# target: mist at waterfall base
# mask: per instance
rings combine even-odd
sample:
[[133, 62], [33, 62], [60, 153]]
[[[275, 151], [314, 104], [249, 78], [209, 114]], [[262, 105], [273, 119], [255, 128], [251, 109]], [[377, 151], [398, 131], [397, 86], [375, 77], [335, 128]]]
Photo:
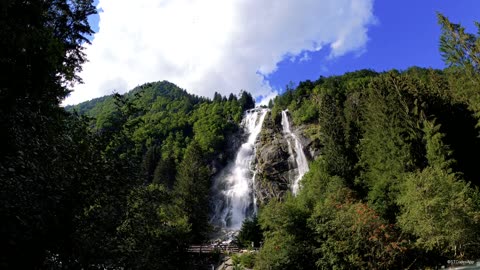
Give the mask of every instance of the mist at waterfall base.
[[[291, 180], [291, 186], [292, 192], [295, 196], [300, 188], [299, 183], [303, 176], [307, 173], [309, 169], [307, 160], [304, 152], [303, 147], [298, 137], [291, 131], [290, 124], [288, 117], [288, 110], [282, 110], [282, 120], [281, 122], [284, 136], [287, 142], [289, 155], [289, 163], [292, 168], [296, 168], [296, 172], [293, 173], [294, 175]], [[293, 141], [294, 147], [291, 146]]]
[[256, 212], [256, 201], [253, 188], [255, 179], [255, 167], [254, 163], [255, 155], [255, 143], [260, 132], [268, 109], [255, 108], [246, 112], [242, 121], [242, 126], [246, 135], [248, 136], [246, 142], [242, 144], [236, 155], [234, 162], [226, 166], [214, 180], [212, 191], [213, 191], [213, 215], [211, 222], [214, 226], [221, 229], [225, 233], [239, 231], [245, 218], [253, 216]]
[[[244, 220], [256, 214], [257, 208], [254, 187], [256, 172], [255, 160], [256, 150], [255, 144], [260, 133], [266, 116], [269, 110], [261, 108], [255, 108], [245, 112], [242, 122], [243, 131], [246, 137], [246, 142], [242, 144], [237, 153], [234, 160], [223, 169], [214, 179], [212, 190], [212, 214], [211, 223], [217, 230], [213, 237], [229, 243], [240, 229]], [[287, 113], [289, 111], [282, 111], [282, 119], [283, 135], [287, 143], [289, 155], [289, 171], [291, 172], [290, 183], [293, 195], [297, 193], [299, 189], [299, 182], [303, 176], [308, 170], [308, 163], [301, 143], [297, 136], [291, 131]]]

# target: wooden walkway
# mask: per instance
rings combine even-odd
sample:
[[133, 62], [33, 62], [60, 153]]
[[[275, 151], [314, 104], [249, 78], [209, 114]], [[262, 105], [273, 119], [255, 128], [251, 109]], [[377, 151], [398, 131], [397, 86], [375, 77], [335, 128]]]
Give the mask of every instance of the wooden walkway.
[[235, 253], [240, 251], [240, 250], [237, 246], [233, 245], [223, 244], [211, 244], [209, 245], [193, 245], [188, 248], [188, 252], [191, 253], [200, 253], [198, 254], [207, 253], [213, 253], [217, 252], [222, 253]]

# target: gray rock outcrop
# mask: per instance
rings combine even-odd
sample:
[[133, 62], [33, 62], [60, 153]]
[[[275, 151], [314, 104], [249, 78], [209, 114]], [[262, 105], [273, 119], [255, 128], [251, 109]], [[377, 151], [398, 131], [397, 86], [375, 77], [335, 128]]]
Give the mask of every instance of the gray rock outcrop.
[[[255, 179], [255, 186], [257, 202], [258, 205], [263, 205], [273, 198], [281, 198], [291, 189], [292, 181], [297, 173], [295, 162], [290, 155], [288, 151], [288, 145], [286, 140], [282, 131], [281, 118], [273, 116], [270, 111], [265, 119], [260, 135], [256, 143], [256, 160], [255, 158], [257, 173]], [[296, 135], [304, 147], [304, 151], [308, 160], [313, 160], [319, 153], [317, 143], [313, 141], [304, 135], [306, 127], [302, 126], [293, 126], [292, 130]]]
[[293, 172], [289, 164], [289, 155], [286, 141], [283, 136], [282, 131], [281, 124], [276, 122], [269, 111], [265, 119], [263, 127], [256, 146], [256, 163], [257, 173], [255, 179], [255, 186], [257, 202], [260, 206], [272, 198], [278, 198], [283, 196], [290, 187], [290, 176]]

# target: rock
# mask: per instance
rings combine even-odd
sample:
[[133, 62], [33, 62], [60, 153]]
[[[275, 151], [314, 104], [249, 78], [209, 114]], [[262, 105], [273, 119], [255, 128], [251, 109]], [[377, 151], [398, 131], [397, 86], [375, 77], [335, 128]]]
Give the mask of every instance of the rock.
[[282, 133], [282, 128], [280, 123], [276, 123], [269, 112], [265, 119], [262, 131], [256, 144], [256, 164], [257, 174], [255, 178], [255, 186], [257, 202], [261, 206], [273, 198], [280, 198], [289, 190], [291, 175], [295, 173], [295, 169], [290, 167], [289, 158], [290, 156], [288, 152], [287, 143]]
[[219, 267], [216, 268], [216, 270], [233, 270], [233, 262], [231, 258], [232, 257], [225, 257], [223, 262], [221, 263]]
[[[256, 160], [255, 158], [257, 173], [255, 179], [255, 184], [256, 196], [258, 205], [263, 205], [273, 198], [282, 198], [285, 193], [291, 188], [291, 183], [297, 174], [296, 167], [288, 151], [288, 145], [283, 133], [283, 129], [281, 123], [281, 118], [274, 118], [269, 111], [265, 119], [260, 136], [256, 143]], [[314, 140], [305, 135], [309, 127], [307, 126], [295, 126], [291, 125], [292, 130], [300, 141], [304, 149], [307, 160], [313, 160], [320, 154], [320, 149], [318, 140]]]
[[301, 126], [295, 127], [294, 125], [293, 130], [293, 131], [304, 147], [304, 152], [308, 160], [315, 160], [320, 154], [320, 150], [321, 146], [319, 145], [320, 143], [317, 138], [316, 140], [312, 139], [305, 135], [306, 133], [307, 135], [307, 126]]

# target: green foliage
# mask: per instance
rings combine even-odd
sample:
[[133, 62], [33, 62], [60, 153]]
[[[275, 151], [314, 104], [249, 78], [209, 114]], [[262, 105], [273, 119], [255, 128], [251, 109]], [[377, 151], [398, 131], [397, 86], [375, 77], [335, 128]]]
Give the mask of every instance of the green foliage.
[[176, 169], [175, 161], [172, 157], [168, 157], [164, 159], [163, 158], [159, 159], [159, 160], [155, 168], [153, 179], [153, 183], [158, 184], [162, 184], [166, 187], [172, 189], [175, 181]]
[[256, 253], [252, 252], [249, 252], [240, 254], [235, 254], [232, 256], [232, 260], [235, 270], [235, 267], [239, 267], [237, 268], [242, 269], [248, 268], [251, 269], [254, 267], [255, 263]]
[[[258, 222], [257, 215], [252, 218], [248, 218], [244, 220], [241, 228], [235, 240], [236, 244], [243, 248], [259, 247], [263, 239], [262, 231]], [[253, 247], [252, 245], [253, 242]]]
[[[213, 100], [195, 96], [167, 81], [144, 84], [123, 95], [115, 94], [63, 109], [58, 105], [68, 94], [72, 85], [81, 81], [77, 74], [85, 60], [83, 45], [91, 31], [87, 18], [96, 11], [91, 0], [63, 1], [33, 1], [8, 1], [1, 5], [0, 67], [3, 72], [0, 89], [0, 238], [2, 242], [0, 268], [5, 269], [157, 269], [182, 269], [190, 264], [184, 252], [189, 243], [205, 241], [210, 229], [208, 221], [209, 191], [213, 164], [224, 164], [229, 157], [223, 154], [229, 136], [237, 130], [244, 110], [255, 107], [255, 101], [250, 93], [241, 90], [238, 98], [232, 94], [227, 98], [215, 93]], [[479, 70], [480, 40], [477, 35], [466, 33], [464, 28], [439, 15], [442, 31], [440, 46], [442, 57], [450, 67], [443, 71], [413, 67], [403, 72], [394, 71], [380, 74], [367, 70], [300, 83], [295, 89], [291, 83], [283, 95], [276, 97], [270, 104], [273, 123], [279, 123], [280, 111], [288, 108], [296, 125], [303, 125], [320, 155], [304, 178], [300, 194], [271, 201], [260, 210], [259, 218], [245, 221], [237, 240], [244, 245], [265, 243], [258, 254], [248, 253], [237, 257], [239, 267], [262, 269], [376, 269], [421, 267], [433, 264], [425, 257], [472, 258], [479, 256], [480, 230], [480, 186], [476, 155], [480, 149], [477, 125], [480, 117]]]
[[363, 127], [364, 133], [360, 145], [360, 152], [359, 163], [362, 167], [361, 182], [369, 188], [369, 201], [376, 211], [393, 220], [396, 211], [395, 198], [398, 192], [398, 186], [403, 180], [404, 174], [412, 169], [416, 163], [413, 145], [419, 140], [418, 130], [413, 112], [411, 98], [408, 92], [410, 85], [409, 79], [398, 75], [394, 73], [390, 73], [372, 81], [366, 98], [363, 116]]
[[265, 242], [260, 252], [255, 265], [255, 269], [311, 269], [315, 268], [328, 269], [349, 269], [353, 267], [359, 269], [369, 269], [376, 268], [385, 269], [398, 265], [403, 255], [408, 249], [407, 242], [399, 236], [398, 230], [392, 225], [383, 220], [375, 211], [363, 203], [356, 201], [351, 190], [337, 177], [329, 177], [325, 172], [326, 163], [321, 161], [311, 165], [312, 169], [306, 176], [302, 191], [297, 198], [287, 198], [285, 202], [270, 202], [262, 211], [260, 215], [260, 222], [265, 232]]
[[[70, 92], [66, 86], [81, 81], [76, 72], [81, 71], [81, 66], [86, 60], [82, 44], [84, 42], [89, 43], [88, 36], [93, 33], [88, 23], [87, 16], [96, 13], [92, 0], [81, 0], [72, 2], [64, 0], [57, 0], [46, 2], [38, 0], [25, 2], [19, 1], [10, 1], [2, 4], [0, 21], [2, 28], [0, 39], [1, 50], [0, 55], [1, 70], [5, 71], [2, 76], [2, 92], [0, 96], [0, 106], [3, 115], [8, 112], [12, 112], [24, 106], [46, 106], [57, 105]], [[32, 103], [28, 105], [32, 100], [36, 105]]]
[[240, 96], [238, 100], [238, 101], [243, 111], [254, 108], [255, 106], [255, 102], [251, 94], [243, 90], [240, 92]]
[[348, 189], [340, 189], [337, 193], [333, 193], [322, 202], [317, 204], [309, 221], [313, 231], [314, 229], [316, 266], [323, 269], [349, 269], [353, 267], [357, 269], [388, 269], [394, 266], [398, 263], [398, 258], [406, 249], [406, 242], [400, 239], [397, 231], [390, 225], [381, 219], [378, 214], [364, 203], [356, 202], [350, 197], [350, 193]]
[[439, 131], [439, 126], [425, 120], [424, 127], [426, 146], [426, 155], [429, 166], [422, 170], [409, 174], [402, 187], [402, 191], [398, 197], [398, 202], [402, 206], [398, 221], [403, 230], [413, 234], [416, 238], [416, 245], [428, 251], [433, 250], [438, 250], [444, 255], [455, 256], [469, 254], [476, 249], [478, 239], [475, 235], [475, 228], [479, 226], [474, 222], [479, 213], [470, 197], [472, 193], [468, 184], [458, 179], [457, 175], [451, 172], [450, 165], [454, 162], [449, 159], [449, 152], [442, 140], [444, 136]]
[[[456, 85], [458, 97], [467, 101], [470, 107], [475, 113], [476, 118], [480, 120], [480, 96], [478, 89], [480, 82], [480, 24], [477, 22], [475, 23], [478, 29], [477, 35], [465, 32], [465, 28], [458, 24], [452, 23], [443, 14], [437, 13], [438, 21], [442, 28], [442, 33], [440, 39], [440, 51], [445, 63], [451, 67], [452, 77], [452, 82]], [[479, 127], [480, 121], [477, 125]]]
[[223, 134], [223, 131], [231, 127], [228, 122], [225, 121], [226, 114], [223, 107], [218, 104], [202, 104], [195, 112], [194, 116], [195, 122], [193, 126], [193, 130], [195, 134], [194, 138], [200, 145], [205, 152], [213, 153], [215, 149], [219, 149], [225, 142], [225, 138]]
[[[465, 32], [465, 28], [459, 24], [451, 23], [448, 18], [439, 13], [437, 13], [438, 21], [442, 28], [442, 33], [440, 39], [440, 51], [443, 58], [446, 63], [452, 66], [458, 66], [464, 68], [468, 72], [476, 73], [480, 72], [480, 40], [478, 36]], [[477, 21], [475, 24], [480, 32], [480, 25]]]
[[259, 217], [259, 222], [264, 233], [265, 241], [258, 255], [255, 265], [255, 269], [312, 269], [315, 263], [311, 260], [312, 248], [310, 244], [312, 232], [307, 226], [307, 220], [309, 213], [307, 208], [292, 197], [287, 197], [284, 203], [277, 201], [270, 201], [262, 210]]
[[435, 125], [435, 123], [430, 121], [424, 121], [424, 128], [423, 130], [425, 134], [424, 138], [426, 142], [426, 158], [430, 166], [435, 167], [446, 170], [449, 170], [454, 160], [447, 160], [452, 152], [448, 150], [448, 147], [443, 144], [443, 140], [444, 136], [440, 131], [440, 125]]
[[304, 100], [301, 104], [301, 106], [295, 112], [293, 115], [293, 120], [295, 124], [309, 123], [314, 122], [318, 119], [319, 111], [319, 109], [317, 105], [314, 100]]
[[91, 134], [86, 131], [83, 121], [67, 114], [58, 106], [61, 100], [68, 95], [72, 84], [81, 81], [77, 74], [86, 60], [81, 42], [89, 42], [87, 36], [92, 33], [87, 20], [87, 16], [96, 13], [91, 1], [46, 1], [34, 0], [32, 1], [3, 1], [0, 7], [0, 25], [0, 67], [3, 72], [0, 84], [0, 217], [0, 237], [1, 241], [0, 268], [7, 269], [32, 269], [41, 267], [49, 250], [62, 257], [68, 257], [72, 248], [68, 243], [73, 224], [72, 215], [80, 207], [70, 202], [77, 196], [82, 184], [82, 175], [96, 175], [81, 167], [96, 164], [98, 156], [93, 153], [84, 153], [83, 149], [90, 149]]
[[320, 131], [320, 140], [323, 147], [324, 156], [330, 157], [324, 161], [328, 162], [326, 167], [329, 175], [337, 175], [347, 180], [350, 174], [353, 166], [351, 161], [347, 152], [347, 146], [345, 141], [346, 137], [345, 132], [345, 120], [341, 109], [341, 105], [329, 94], [322, 94], [320, 97], [319, 107], [320, 107], [319, 111], [320, 117], [319, 121]]
[[201, 149], [199, 145], [195, 140], [186, 148], [185, 156], [178, 169], [174, 191], [177, 205], [186, 213], [193, 232], [192, 239], [195, 242], [200, 242], [204, 240], [209, 230], [210, 226], [208, 222], [208, 208], [210, 181], [210, 173], [206, 163]]
[[413, 173], [408, 176], [405, 182], [401, 193], [398, 198], [398, 202], [402, 207], [401, 215], [398, 217], [400, 225], [405, 232], [412, 233], [416, 238], [416, 243], [419, 247], [428, 251], [433, 250], [439, 250], [443, 255], [456, 256], [462, 256], [466, 250], [471, 249], [476, 250], [478, 247], [470, 245], [479, 243], [473, 232], [475, 227], [478, 228], [478, 224], [474, 224], [474, 211], [471, 198], [469, 198], [469, 186], [456, 178], [454, 174], [449, 173], [440, 167], [434, 166], [426, 168], [420, 172]]
[[468, 258], [477, 256], [480, 241], [478, 179], [474, 156], [478, 151], [478, 124], [480, 101], [478, 93], [478, 38], [439, 14], [439, 20], [442, 25], [441, 49], [443, 57], [451, 67], [443, 71], [413, 67], [403, 72], [393, 71], [380, 74], [366, 70], [300, 84], [295, 90], [289, 88], [282, 96], [276, 97], [272, 110], [272, 117], [278, 118], [281, 110], [288, 108], [296, 124], [306, 126], [305, 130], [320, 154], [315, 161], [310, 163], [310, 170], [301, 181], [303, 187], [297, 197], [271, 202], [260, 211], [259, 221], [264, 231], [265, 240], [254, 267], [258, 269], [366, 269], [419, 268], [432, 266], [443, 258]]
[[269, 235], [260, 251], [256, 260], [254, 269], [313, 269], [314, 265], [309, 261], [307, 261], [308, 255], [302, 245], [303, 244], [297, 242], [294, 235], [289, 234], [284, 231], [280, 231], [274, 234]]
[[157, 268], [168, 269], [177, 269], [182, 263], [182, 253], [186, 248], [187, 239], [190, 228], [187, 217], [181, 209], [173, 203], [173, 197], [163, 186], [152, 184], [150, 185], [133, 189], [128, 199], [126, 218], [118, 229], [121, 237], [120, 250], [121, 254], [125, 257], [125, 267], [132, 269], [153, 269]]
[[345, 180], [337, 176], [330, 176], [327, 170], [328, 162], [322, 157], [320, 157], [310, 164], [310, 171], [303, 177], [302, 182], [303, 188], [296, 198], [308, 209], [309, 213], [314, 209], [316, 204], [325, 200], [334, 194], [341, 195], [341, 191], [345, 191], [346, 185]]

